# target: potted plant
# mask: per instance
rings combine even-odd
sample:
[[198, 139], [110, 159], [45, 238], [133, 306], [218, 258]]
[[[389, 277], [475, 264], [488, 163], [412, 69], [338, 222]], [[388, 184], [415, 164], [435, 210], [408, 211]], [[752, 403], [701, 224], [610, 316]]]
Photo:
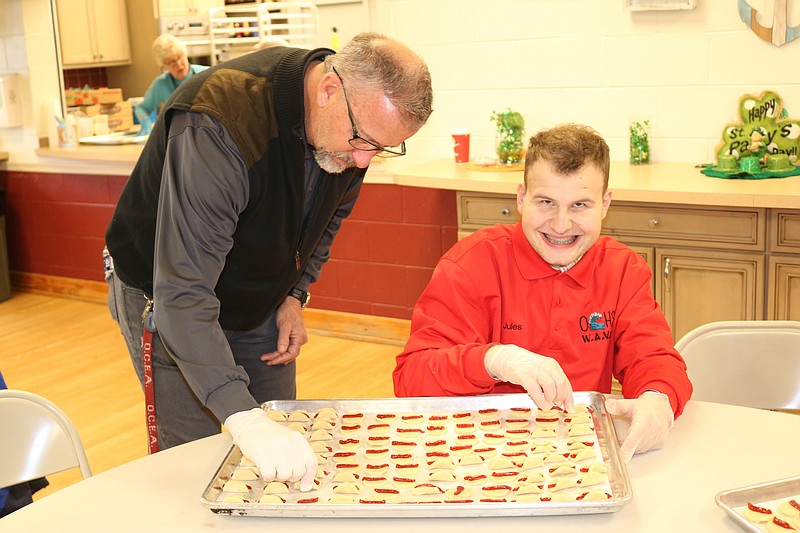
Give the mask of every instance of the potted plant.
[[491, 119], [497, 126], [495, 141], [495, 146], [499, 164], [509, 165], [518, 164], [522, 161], [524, 152], [524, 145], [525, 121], [521, 114], [508, 108], [500, 112], [493, 111]]

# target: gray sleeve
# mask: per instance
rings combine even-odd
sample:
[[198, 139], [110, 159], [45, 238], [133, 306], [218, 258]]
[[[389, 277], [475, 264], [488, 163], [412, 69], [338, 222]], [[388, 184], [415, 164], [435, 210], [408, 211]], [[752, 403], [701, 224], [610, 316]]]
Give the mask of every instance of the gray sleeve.
[[351, 212], [355, 204], [360, 191], [363, 179], [354, 180], [349, 188], [316, 248], [312, 256], [309, 264], [306, 268], [300, 281], [296, 286], [299, 290], [308, 290], [309, 285], [317, 280], [321, 272], [323, 265], [330, 259], [330, 249], [334, 239], [341, 227], [342, 222]]
[[160, 337], [178, 365], [196, 395], [223, 422], [229, 415], [258, 405], [247, 389], [249, 379], [244, 369], [236, 364], [231, 350], [218, 320], [220, 305], [214, 290], [231, 246], [239, 215], [247, 204], [249, 191], [246, 167], [230, 135], [218, 121], [204, 114], [179, 112], [174, 115], [170, 126], [159, 200], [155, 246], [154, 303], [156, 324]]

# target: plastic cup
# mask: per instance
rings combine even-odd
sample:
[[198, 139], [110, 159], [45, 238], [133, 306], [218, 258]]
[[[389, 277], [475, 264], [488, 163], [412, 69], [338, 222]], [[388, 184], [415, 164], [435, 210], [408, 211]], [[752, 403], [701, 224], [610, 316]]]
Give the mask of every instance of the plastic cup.
[[465, 128], [456, 128], [452, 130], [452, 135], [454, 143], [454, 154], [456, 163], [464, 163], [469, 161], [470, 143], [470, 132]]

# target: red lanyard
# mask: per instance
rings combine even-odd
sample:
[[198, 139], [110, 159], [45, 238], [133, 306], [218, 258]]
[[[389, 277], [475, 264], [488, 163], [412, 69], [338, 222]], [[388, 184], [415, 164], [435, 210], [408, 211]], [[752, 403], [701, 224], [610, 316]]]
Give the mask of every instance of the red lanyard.
[[156, 419], [156, 410], [154, 398], [154, 388], [152, 358], [152, 351], [153, 333], [147, 329], [148, 319], [147, 314], [152, 312], [152, 302], [149, 301], [145, 311], [144, 323], [142, 339], [142, 352], [143, 374], [146, 414], [146, 423], [148, 435], [148, 453], [153, 454], [159, 451], [158, 434]]

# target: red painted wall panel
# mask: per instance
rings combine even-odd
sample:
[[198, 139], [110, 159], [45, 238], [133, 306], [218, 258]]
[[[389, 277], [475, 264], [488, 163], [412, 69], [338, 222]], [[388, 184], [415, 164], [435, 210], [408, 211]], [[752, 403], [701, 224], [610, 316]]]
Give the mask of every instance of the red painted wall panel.
[[[313, 296], [311, 306], [316, 308], [410, 319], [414, 303], [426, 285], [439, 257], [457, 241], [457, 220], [455, 192], [380, 184], [366, 184], [354, 210], [344, 223], [331, 251], [331, 259], [325, 266], [320, 279], [312, 288]], [[101, 255], [105, 230], [127, 177], [121, 176], [83, 175], [0, 171], [0, 185], [5, 186], [8, 202], [6, 219], [10, 266], [13, 271], [103, 281]]]

